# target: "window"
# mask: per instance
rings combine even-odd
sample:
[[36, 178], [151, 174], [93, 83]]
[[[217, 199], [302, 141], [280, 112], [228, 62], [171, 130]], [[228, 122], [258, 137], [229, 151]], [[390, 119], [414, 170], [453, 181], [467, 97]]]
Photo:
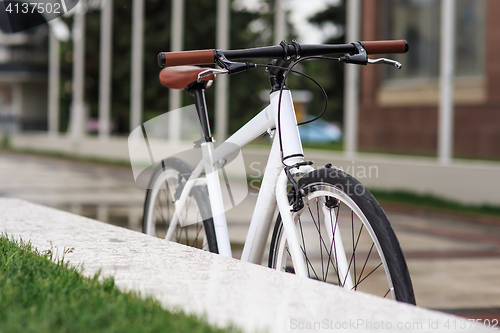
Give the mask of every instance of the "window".
[[[385, 0], [385, 34], [387, 39], [407, 39], [410, 45], [410, 52], [395, 57], [405, 65], [400, 71], [386, 70], [384, 77], [389, 80], [411, 79], [420, 80], [431, 80], [439, 77], [440, 30], [441, 0]], [[456, 0], [455, 39], [455, 77], [476, 77], [484, 75], [485, 59], [486, 0]]]

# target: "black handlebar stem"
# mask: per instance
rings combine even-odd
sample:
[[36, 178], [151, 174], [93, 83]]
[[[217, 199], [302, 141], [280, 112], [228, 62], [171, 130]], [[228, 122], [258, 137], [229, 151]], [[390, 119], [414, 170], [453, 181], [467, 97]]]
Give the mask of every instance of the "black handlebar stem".
[[[290, 44], [283, 40], [280, 44], [283, 50], [283, 57], [274, 60], [269, 64], [273, 66], [268, 68], [269, 76], [272, 92], [280, 90], [282, 87], [284, 78], [284, 74], [286, 70], [290, 65], [294, 61], [298, 58], [297, 52], [293, 57], [288, 55], [288, 47]], [[296, 52], [300, 49], [296, 48]]]

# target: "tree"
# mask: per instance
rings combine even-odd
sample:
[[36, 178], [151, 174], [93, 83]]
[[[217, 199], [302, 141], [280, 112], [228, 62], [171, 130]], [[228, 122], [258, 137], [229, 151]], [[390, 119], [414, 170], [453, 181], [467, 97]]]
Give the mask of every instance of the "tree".
[[[162, 51], [169, 51], [170, 41], [170, 33], [171, 1], [157, 0], [145, 0], [144, 43], [144, 88], [143, 99], [144, 121], [156, 116], [168, 110], [168, 90], [159, 83], [158, 78], [159, 69], [156, 62], [156, 55]], [[112, 76], [112, 124], [114, 133], [129, 134], [130, 92], [131, 24], [132, 0], [114, 0]], [[216, 1], [206, 0], [202, 1], [186, 0], [185, 4], [186, 12], [184, 49], [198, 49], [215, 48], [216, 14]], [[100, 10], [89, 10], [86, 16], [86, 40], [85, 99], [89, 106], [90, 117], [97, 117], [98, 110], [99, 66]], [[242, 76], [231, 76], [231, 110], [237, 111], [231, 115], [230, 125], [232, 130], [247, 120], [257, 111], [252, 109], [252, 105], [261, 106], [255, 95], [248, 95], [248, 82], [258, 82], [265, 86], [267, 82], [262, 69], [258, 74], [256, 70], [247, 72]], [[254, 47], [261, 43], [267, 44], [269, 40], [262, 40], [262, 35], [251, 29], [251, 23], [262, 18], [262, 13], [231, 6], [231, 21], [230, 42], [231, 48], [241, 48]], [[62, 97], [65, 112], [62, 116], [63, 124], [67, 121], [71, 98], [71, 81], [72, 41], [62, 45], [61, 49], [63, 62]], [[213, 110], [213, 89], [207, 89], [207, 97], [210, 110]], [[72, 25], [72, 17], [64, 18], [68, 26]], [[194, 102], [186, 95], [184, 103], [189, 104]], [[245, 110], [240, 109], [242, 105], [246, 106]]]
[[[327, 120], [337, 121], [343, 124], [343, 107], [344, 85], [344, 65], [334, 61], [315, 61], [304, 64], [308, 73], [312, 73], [314, 78], [323, 86], [329, 98], [328, 105], [328, 111], [324, 117]], [[338, 5], [331, 5], [323, 11], [316, 14], [309, 19], [310, 22], [321, 28], [323, 25], [333, 24], [337, 26], [342, 30], [345, 26], [345, 2], [341, 1]], [[344, 33], [342, 35], [329, 38], [324, 43], [330, 44], [349, 43], [354, 41], [346, 41]], [[321, 95], [315, 92], [316, 97], [311, 104], [311, 107], [317, 110], [321, 110], [323, 101]], [[318, 89], [311, 87], [311, 89]]]

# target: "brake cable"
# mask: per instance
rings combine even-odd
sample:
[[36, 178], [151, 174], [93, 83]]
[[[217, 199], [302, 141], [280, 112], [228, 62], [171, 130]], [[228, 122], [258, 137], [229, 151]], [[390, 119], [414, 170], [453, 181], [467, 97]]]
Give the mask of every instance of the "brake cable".
[[[291, 66], [287, 67], [281, 83], [279, 99], [278, 103], [277, 128], [279, 137], [280, 149], [282, 156], [282, 163], [287, 166], [284, 162], [283, 149], [282, 143], [281, 130], [279, 125], [281, 116], [281, 105], [282, 95], [285, 88], [285, 84], [289, 74], [293, 73], [301, 75], [309, 79], [318, 86], [323, 95], [324, 99], [324, 105], [323, 109], [318, 116], [312, 119], [297, 124], [298, 126], [310, 123], [315, 121], [323, 116], [327, 109], [328, 103], [328, 96], [324, 88], [315, 79], [308, 75], [302, 72], [293, 70], [294, 67], [299, 63], [306, 60], [313, 59], [319, 59], [341, 61], [340, 58], [336, 58], [321, 56], [312, 56], [300, 58], [291, 64]], [[286, 69], [284, 67], [271, 65], [257, 65], [257, 67], [270, 67], [282, 69]]]
[[[303, 61], [313, 59], [317, 59], [341, 61], [343, 60], [341, 58], [337, 58], [322, 56], [313, 56], [303, 57], [295, 56], [292, 64], [286, 67], [269, 64], [265, 65], [264, 64], [244, 63], [240, 63], [229, 61], [225, 56], [221, 50], [216, 53], [217, 64], [227, 70], [229, 74], [231, 74], [247, 70], [251, 68], [259, 67], [280, 69], [285, 71], [283, 78], [281, 81], [279, 90], [280, 90], [278, 105], [277, 125], [277, 129], [280, 140], [280, 150], [282, 154], [282, 161], [285, 166], [284, 159], [280, 124], [281, 112], [281, 104], [283, 92], [286, 86], [285, 83], [290, 73], [298, 74], [312, 81], [320, 90], [324, 99], [324, 105], [322, 110], [319, 115], [311, 119], [298, 123], [297, 126], [299, 126], [314, 122], [324, 115], [328, 106], [328, 96], [325, 90], [318, 81], [317, 81], [309, 75], [299, 71], [294, 70], [293, 68]], [[292, 43], [298, 54], [300, 51], [300, 45], [297, 43]], [[285, 52], [288, 49], [284, 48]]]

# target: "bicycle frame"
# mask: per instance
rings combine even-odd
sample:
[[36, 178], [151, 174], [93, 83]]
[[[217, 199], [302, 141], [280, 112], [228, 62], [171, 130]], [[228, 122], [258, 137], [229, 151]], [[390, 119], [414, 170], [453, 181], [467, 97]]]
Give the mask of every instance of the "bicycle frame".
[[[284, 170], [284, 163], [291, 166], [303, 161], [303, 152], [300, 138], [291, 93], [288, 89], [271, 93], [270, 98], [270, 104], [217, 148], [210, 142], [202, 143], [202, 159], [195, 168], [182, 191], [180, 198], [175, 203], [177, 212], [183, 207], [193, 186], [206, 184], [209, 194], [219, 253], [225, 256], [232, 257], [222, 196], [216, 164], [235, 152], [231, 147], [241, 148], [267, 131], [277, 128], [252, 217], [244, 246], [241, 260], [261, 264], [266, 244], [277, 206], [281, 214], [288, 244], [292, 254], [292, 259], [298, 275], [307, 276], [305, 260], [302, 255], [294, 222], [292, 216], [287, 194], [288, 179]], [[169, 240], [178, 222], [177, 214], [174, 214], [165, 239]], [[311, 171], [313, 167], [307, 166], [294, 169], [294, 173]], [[207, 178], [198, 178], [204, 170]], [[286, 138], [280, 145], [280, 137]]]
[[[207, 186], [219, 253], [225, 256], [232, 257], [221, 189], [216, 165], [227, 158], [235, 152], [234, 146], [238, 150], [272, 128], [279, 128], [281, 133], [275, 135], [245, 242], [241, 260], [258, 264], [261, 263], [277, 206], [279, 209], [284, 228], [286, 241], [290, 251], [296, 274], [308, 278], [306, 262], [300, 245], [298, 233], [292, 214], [292, 207], [289, 202], [287, 192], [288, 178], [284, 170], [285, 166], [292, 166], [303, 161], [304, 157], [290, 91], [285, 89], [283, 92], [273, 92], [270, 97], [271, 101], [270, 105], [263, 110], [216, 149], [212, 142], [201, 143], [202, 153], [202, 158], [187, 181], [178, 200], [175, 202], [176, 212], [182, 210], [192, 188], [198, 185]], [[350, 281], [350, 275], [346, 258], [342, 248], [334, 254], [339, 260], [339, 271], [347, 274], [346, 280]], [[165, 238], [170, 241], [178, 222], [178, 216], [175, 212]], [[289, 169], [293, 175], [309, 172], [315, 169], [307, 165]], [[329, 235], [331, 241], [341, 242], [340, 233]], [[286, 141], [280, 143], [280, 137], [287, 137]], [[206, 178], [198, 178], [205, 170]], [[281, 127], [276, 126], [281, 123]]]

